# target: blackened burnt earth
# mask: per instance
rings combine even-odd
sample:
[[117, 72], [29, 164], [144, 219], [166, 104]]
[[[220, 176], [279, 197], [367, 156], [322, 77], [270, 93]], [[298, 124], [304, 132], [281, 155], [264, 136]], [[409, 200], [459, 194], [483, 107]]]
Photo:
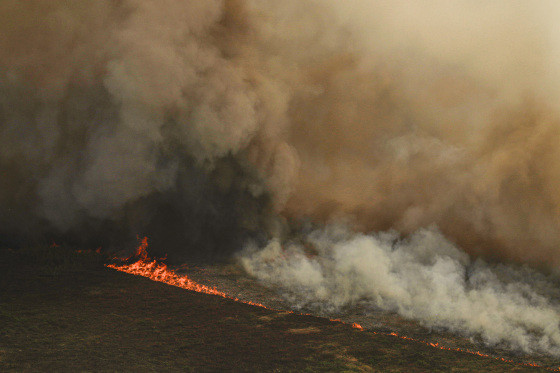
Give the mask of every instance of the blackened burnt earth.
[[104, 268], [99, 257], [91, 253], [79, 253], [63, 248], [40, 248], [29, 252], [0, 249], [0, 371], [271, 371], [486, 371], [499, 372], [540, 370], [461, 353], [439, 350], [418, 343], [356, 330], [347, 325], [312, 316], [303, 316], [251, 306], [214, 296], [199, 294]]
[[372, 307], [371, 303], [357, 304], [334, 310], [323, 309], [321, 304], [302, 307], [297, 307], [298, 301], [293, 295], [271, 287], [267, 287], [248, 275], [234, 259], [230, 264], [223, 264], [177, 267], [177, 271], [200, 283], [210, 287], [215, 287], [242, 300], [247, 301], [259, 302], [270, 308], [286, 310], [293, 310], [300, 313], [310, 314], [331, 319], [339, 319], [348, 323], [358, 323], [367, 330], [387, 334], [394, 332], [417, 340], [440, 345], [446, 348], [476, 351], [500, 359], [504, 359], [523, 363], [540, 365], [558, 369], [560, 362], [557, 358], [543, 353], [534, 353], [530, 354], [514, 350], [505, 346], [489, 346], [475, 337], [451, 332], [444, 328], [429, 328], [414, 320], [405, 318], [396, 313]]

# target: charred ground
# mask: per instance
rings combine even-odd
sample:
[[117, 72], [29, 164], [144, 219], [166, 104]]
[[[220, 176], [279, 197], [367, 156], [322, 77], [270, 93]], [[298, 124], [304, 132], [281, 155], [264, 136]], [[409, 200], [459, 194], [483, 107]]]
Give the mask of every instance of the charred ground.
[[246, 305], [217, 297], [200, 294], [120, 273], [103, 267], [103, 256], [90, 252], [80, 252], [62, 247], [42, 247], [34, 249], [0, 250], [0, 370], [7, 371], [217, 371], [223, 370], [256, 371], [505, 371], [539, 370], [456, 352], [438, 350], [421, 344], [353, 329], [348, 325], [330, 322], [326, 319], [279, 312]]

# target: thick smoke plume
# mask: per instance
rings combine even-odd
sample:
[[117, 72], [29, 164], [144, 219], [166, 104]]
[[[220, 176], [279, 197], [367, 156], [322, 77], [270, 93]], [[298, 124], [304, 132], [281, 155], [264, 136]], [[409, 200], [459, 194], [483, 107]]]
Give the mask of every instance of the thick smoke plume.
[[201, 253], [239, 244], [248, 236], [265, 232], [267, 236], [285, 233], [283, 219], [350, 220], [358, 230], [396, 229], [406, 234], [432, 224], [474, 255], [556, 266], [558, 261], [560, 197], [556, 187], [560, 179], [558, 90], [560, 41], [553, 16], [558, 6], [553, 2], [520, 2], [511, 5], [459, 0], [424, 3], [405, 1], [271, 1], [227, 0], [195, 1], [105, 0], [93, 2], [5, 0], [0, 6], [0, 170], [0, 216], [3, 240], [10, 243], [48, 236], [112, 242], [113, 238], [146, 233], [162, 238], [162, 243], [202, 248]]
[[[489, 342], [505, 341], [526, 350], [559, 351], [558, 312], [533, 285], [521, 282], [522, 272], [504, 269], [499, 273], [457, 251], [456, 246], [488, 261], [505, 260], [556, 269], [560, 263], [560, 40], [556, 19], [560, 6], [552, 1], [501, 3], [467, 0], [393, 1], [357, 0], [113, 0], [81, 1], [4, 0], [0, 2], [0, 245], [18, 245], [49, 239], [89, 245], [117, 246], [139, 234], [152, 236], [153, 246], [206, 258], [240, 249], [249, 238], [268, 248], [245, 258], [246, 267], [261, 278], [313, 290], [311, 299], [337, 307], [365, 297], [377, 306], [416, 316], [426, 323], [479, 333]], [[278, 242], [285, 242], [308, 220], [315, 224], [343, 222], [359, 232], [394, 230], [409, 238], [399, 242], [394, 234], [347, 237], [313, 234], [318, 257], [306, 260], [296, 246], [280, 256]], [[436, 225], [446, 239], [426, 228]], [[464, 312], [481, 314], [480, 320], [467, 317]], [[433, 293], [432, 304], [426, 301], [426, 291]]]
[[261, 53], [245, 5], [237, 1], [49, 1], [9, 1], [0, 4], [0, 85], [1, 109], [0, 191], [2, 238], [9, 243], [54, 237], [106, 244], [125, 237], [148, 233], [165, 246], [199, 247], [198, 252], [225, 251], [224, 246], [239, 245], [247, 233], [269, 230], [267, 221], [285, 200], [294, 175], [295, 152], [281, 139], [287, 122], [288, 96], [266, 67], [267, 59]]
[[292, 242], [283, 246], [277, 241], [272, 241], [262, 250], [249, 249], [240, 259], [247, 271], [266, 283], [280, 288], [295, 307], [336, 315], [345, 308], [358, 306], [366, 312], [378, 309], [395, 312], [407, 318], [418, 320], [425, 326], [445, 328], [474, 337], [491, 346], [499, 345], [531, 353], [538, 352], [560, 356], [560, 310], [557, 281], [526, 267], [518, 268], [502, 265], [490, 265], [479, 259], [474, 261], [447, 240], [434, 228], [419, 230], [403, 241], [395, 231], [373, 235], [358, 235], [340, 227], [331, 226], [305, 235], [305, 244]]

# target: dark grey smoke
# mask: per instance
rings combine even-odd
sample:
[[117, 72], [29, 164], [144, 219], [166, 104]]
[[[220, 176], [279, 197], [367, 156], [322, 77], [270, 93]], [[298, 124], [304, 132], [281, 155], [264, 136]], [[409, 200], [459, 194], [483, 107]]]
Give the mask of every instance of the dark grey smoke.
[[100, 1], [96, 2], [62, 1], [4, 1], [0, 6], [0, 173], [0, 241], [12, 245], [51, 239], [84, 245], [120, 245], [138, 235], [151, 235], [156, 246], [208, 256], [238, 248], [247, 236], [267, 231], [266, 218], [274, 208], [265, 177], [278, 178], [273, 170], [290, 151], [276, 139], [273, 127], [283, 126], [282, 95], [271, 101], [266, 97], [275, 95], [275, 86], [257, 71], [246, 66], [243, 49], [250, 36], [243, 19], [244, 5], [235, 1]]
[[[285, 287], [301, 302], [336, 308], [360, 301], [422, 320], [427, 325], [443, 326], [523, 350], [560, 354], [559, 310], [553, 298], [555, 281], [528, 270], [497, 269], [471, 260], [458, 246], [474, 256], [525, 263], [555, 271], [560, 263], [560, 38], [556, 17], [560, 8], [557, 1], [494, 2], [471, 0], [99, 0], [1, 0], [0, 5], [0, 244], [13, 246], [48, 240], [85, 246], [124, 247], [138, 235], [150, 235], [152, 246], [180, 257], [209, 258], [230, 253], [252, 240], [260, 250], [246, 252], [243, 261], [248, 271], [267, 282]], [[302, 237], [316, 246], [310, 258], [302, 245], [288, 245], [291, 223], [297, 232], [301, 220], [318, 224], [344, 221], [353, 231], [331, 235], [328, 230]], [[400, 233], [362, 235], [357, 233], [383, 230]]]
[[513, 5], [461, 0], [434, 0], [428, 7], [421, 1], [172, 0], [28, 1], [4, 0], [0, 5], [0, 220], [2, 241], [15, 242], [52, 237], [105, 245], [148, 233], [163, 244], [211, 252], [239, 246], [247, 236], [282, 236], [286, 231], [283, 220], [347, 221], [360, 231], [395, 229], [405, 234], [433, 224], [471, 254], [555, 267], [560, 259], [557, 248], [560, 242], [560, 150], [559, 79], [560, 40], [553, 15], [559, 8], [554, 1], [523, 2]]

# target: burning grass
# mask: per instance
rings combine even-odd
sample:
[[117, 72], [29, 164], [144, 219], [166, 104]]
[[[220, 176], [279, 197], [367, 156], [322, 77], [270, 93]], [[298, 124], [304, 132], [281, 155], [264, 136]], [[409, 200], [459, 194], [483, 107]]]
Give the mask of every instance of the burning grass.
[[[209, 295], [159, 283], [137, 276], [128, 276], [100, 265], [103, 259], [99, 254], [87, 252], [75, 253], [65, 248], [44, 247], [26, 251], [0, 250], [3, 282], [0, 293], [0, 371], [214, 371], [235, 369], [241, 371], [448, 371], [452, 368], [458, 371], [538, 371], [537, 368], [524, 367], [455, 351], [445, 351], [392, 336], [357, 330], [350, 325], [321, 318], [277, 311], [249, 305], [223, 298], [219, 291], [210, 288]], [[161, 273], [163, 264], [149, 260], [146, 255], [145, 262], [152, 263], [152, 273]], [[52, 258], [43, 263], [33, 259], [33, 252], [37, 258]], [[307, 330], [313, 333], [294, 333], [293, 330]], [[183, 284], [191, 284], [171, 276]]]
[[[134, 256], [127, 260], [133, 259], [137, 260], [130, 264], [111, 264], [107, 266], [122, 272], [146, 277], [154, 281], [161, 282], [185, 289], [201, 293], [219, 296], [243, 303], [267, 309], [271, 309], [262, 304], [239, 299], [219, 290], [197, 283], [186, 276], [177, 274], [175, 271], [168, 269], [166, 265], [150, 258], [147, 251], [148, 245], [147, 237], [144, 237]], [[486, 358], [490, 358], [508, 363], [517, 363], [513, 360], [507, 359], [500, 357], [494, 357], [476, 350], [457, 348], [452, 348], [435, 343], [427, 342], [400, 335], [393, 332], [383, 334], [405, 340], [411, 341], [442, 350], [460, 352], [478, 356]], [[353, 323], [348, 323], [351, 327], [360, 331], [364, 331], [364, 327], [354, 321]], [[539, 365], [532, 363], [520, 363], [519, 365], [531, 367], [539, 367]], [[348, 324], [338, 319], [331, 319], [330, 321], [334, 323]], [[560, 368], [552, 368], [548, 370], [560, 371]], [[370, 331], [377, 336], [378, 332]], [[298, 330], [309, 330], [307, 329], [295, 329]], [[294, 313], [291, 310], [286, 312]]]
[[183, 275], [179, 275], [172, 270], [168, 269], [167, 265], [149, 257], [147, 252], [148, 244], [147, 237], [143, 237], [134, 257], [128, 258], [127, 261], [133, 259], [137, 260], [130, 264], [108, 264], [107, 267], [123, 272], [135, 275], [146, 277], [154, 281], [161, 282], [174, 286], [204, 294], [214, 295], [248, 304], [265, 308], [263, 304], [247, 301], [241, 301], [237, 298], [231, 296], [214, 288], [199, 284]]

